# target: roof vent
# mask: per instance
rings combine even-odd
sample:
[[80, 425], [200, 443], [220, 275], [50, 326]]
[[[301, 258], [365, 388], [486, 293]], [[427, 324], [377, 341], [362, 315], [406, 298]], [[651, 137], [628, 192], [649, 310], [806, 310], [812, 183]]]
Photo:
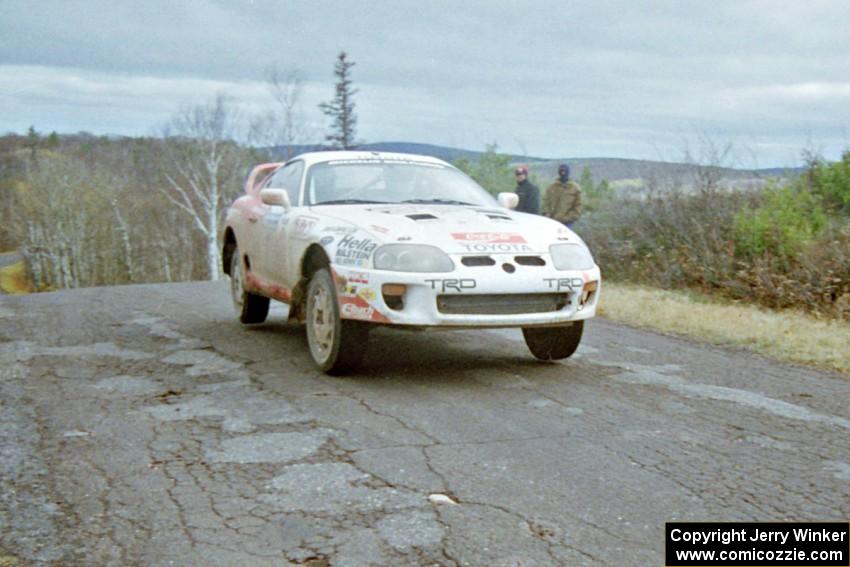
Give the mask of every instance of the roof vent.
[[419, 213], [417, 214], [413, 214], [405, 215], [409, 218], [416, 221], [437, 219], [437, 217], [432, 214], [428, 213]]

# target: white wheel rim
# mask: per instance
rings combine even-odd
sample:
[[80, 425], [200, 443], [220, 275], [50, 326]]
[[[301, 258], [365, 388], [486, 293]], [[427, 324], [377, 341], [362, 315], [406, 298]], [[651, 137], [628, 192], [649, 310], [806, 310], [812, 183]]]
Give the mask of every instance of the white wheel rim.
[[333, 298], [324, 285], [316, 285], [311, 296], [308, 300], [309, 304], [308, 325], [310, 333], [310, 347], [313, 355], [316, 360], [323, 362], [329, 357], [333, 345], [335, 324], [333, 306]]
[[233, 263], [231, 271], [231, 289], [233, 304], [240, 311], [243, 304], [243, 295], [244, 291], [243, 284], [243, 275], [241, 262], [237, 257]]

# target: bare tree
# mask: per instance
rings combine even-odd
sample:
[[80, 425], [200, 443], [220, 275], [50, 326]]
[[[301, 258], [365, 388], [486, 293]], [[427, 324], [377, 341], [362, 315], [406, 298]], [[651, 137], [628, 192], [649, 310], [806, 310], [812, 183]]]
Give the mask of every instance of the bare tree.
[[301, 111], [300, 103], [303, 92], [304, 77], [302, 71], [295, 66], [282, 70], [274, 65], [266, 69], [265, 78], [269, 91], [276, 104], [274, 109], [258, 116], [252, 121], [250, 139], [257, 145], [279, 148], [283, 147], [285, 154], [283, 158], [288, 159], [296, 153], [296, 145], [303, 142], [308, 136], [310, 131]]
[[352, 86], [351, 69], [356, 63], [347, 59], [347, 54], [343, 51], [338, 55], [334, 70], [337, 79], [334, 98], [328, 102], [320, 103], [319, 108], [323, 113], [333, 119], [332, 126], [332, 133], [326, 136], [326, 140], [330, 142], [335, 146], [344, 149], [351, 149], [355, 144], [357, 118], [355, 114], [355, 103], [353, 99], [358, 90]]
[[732, 142], [720, 143], [707, 133], [698, 131], [697, 136], [698, 147], [694, 153], [686, 139], [684, 143], [683, 162], [695, 168], [695, 174], [694, 184], [699, 192], [705, 194], [711, 194], [720, 189], [722, 181], [727, 169], [733, 165], [734, 151], [734, 146]]
[[217, 280], [220, 276], [219, 228], [222, 211], [237, 189], [240, 176], [245, 165], [244, 153], [234, 140], [239, 137], [242, 121], [241, 113], [226, 96], [219, 94], [209, 102], [184, 108], [172, 120], [163, 133], [163, 149], [166, 161], [163, 172], [165, 182], [160, 190], [170, 202], [187, 216], [206, 242], [206, 260], [208, 279]]
[[24, 261], [33, 280], [35, 289], [56, 288], [73, 288], [98, 284], [99, 267], [103, 253], [98, 247], [101, 242], [110, 240], [111, 224], [104, 219], [105, 200], [91, 174], [81, 161], [63, 156], [40, 156], [37, 162], [32, 161], [26, 173], [26, 181], [14, 194], [17, 215], [13, 225]]

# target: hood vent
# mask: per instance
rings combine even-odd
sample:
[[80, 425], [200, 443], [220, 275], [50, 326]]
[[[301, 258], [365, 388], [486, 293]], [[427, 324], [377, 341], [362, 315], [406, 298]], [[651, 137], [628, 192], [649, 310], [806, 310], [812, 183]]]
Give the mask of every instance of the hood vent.
[[502, 210], [497, 210], [477, 209], [476, 212], [483, 214], [489, 218], [494, 220], [513, 221], [513, 219], [505, 214]]
[[514, 259], [517, 264], [529, 266], [545, 266], [546, 264], [545, 260], [539, 256], [516, 256]]
[[429, 213], [416, 213], [418, 214], [413, 214], [405, 215], [409, 218], [415, 221], [426, 220], [435, 220], [439, 218]]
[[462, 258], [461, 262], [467, 267], [471, 267], [490, 266], [495, 265], [495, 260], [488, 256], [467, 256]]

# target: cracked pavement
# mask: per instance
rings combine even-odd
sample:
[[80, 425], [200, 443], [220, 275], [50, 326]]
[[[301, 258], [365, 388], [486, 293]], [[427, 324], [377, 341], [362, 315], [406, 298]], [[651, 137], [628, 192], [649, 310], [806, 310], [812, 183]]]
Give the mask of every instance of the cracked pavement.
[[518, 330], [415, 333], [378, 329], [373, 333], [362, 371], [352, 377], [330, 378], [313, 369], [301, 327], [286, 325], [279, 307], [263, 325], [245, 329], [233, 317], [225, 282], [112, 287], [0, 298], [0, 560], [1, 564], [196, 565], [662, 565], [664, 521], [847, 520], [850, 514], [850, 381], [841, 376], [782, 364], [740, 351], [717, 348], [595, 320], [587, 324], [584, 344], [573, 358], [559, 363], [537, 363], [526, 350]]

